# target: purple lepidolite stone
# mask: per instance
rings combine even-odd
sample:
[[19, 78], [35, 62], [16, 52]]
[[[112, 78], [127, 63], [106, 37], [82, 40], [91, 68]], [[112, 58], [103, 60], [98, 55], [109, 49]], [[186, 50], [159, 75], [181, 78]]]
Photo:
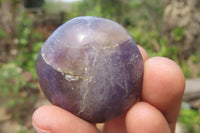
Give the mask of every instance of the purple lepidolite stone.
[[139, 98], [142, 86], [143, 70], [143, 62], [142, 57], [134, 41], [126, 30], [119, 24], [113, 21], [107, 19], [96, 17], [84, 16], [86, 17], [78, 17], [68, 21], [62, 25], [47, 39], [38, 55], [37, 64], [37, 72], [40, 85], [44, 93], [50, 102], [67, 110], [83, 119], [93, 123], [104, 122], [114, 118], [126, 112], [137, 100]]

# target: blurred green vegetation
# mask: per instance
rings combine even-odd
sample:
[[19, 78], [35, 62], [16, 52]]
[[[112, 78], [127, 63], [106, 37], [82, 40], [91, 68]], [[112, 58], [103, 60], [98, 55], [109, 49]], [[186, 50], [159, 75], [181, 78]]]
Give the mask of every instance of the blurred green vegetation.
[[[51, 13], [55, 15], [59, 10], [59, 6], [56, 6], [55, 3], [47, 3], [40, 7], [32, 13], [29, 9], [23, 8], [19, 6], [21, 1], [19, 0], [14, 0], [12, 7], [15, 11], [11, 12], [15, 16], [14, 23], [14, 32], [12, 36], [4, 28], [0, 26], [0, 40], [8, 40], [12, 38], [16, 42], [16, 46], [11, 44], [9, 47], [13, 47], [18, 52], [14, 56], [10, 56], [10, 52], [8, 52], [0, 46], [0, 51], [5, 58], [0, 59], [0, 78], [1, 76], [0, 85], [0, 105], [7, 107], [9, 112], [14, 110], [13, 118], [17, 118], [19, 121], [26, 118], [27, 110], [33, 111], [33, 109], [30, 110], [36, 100], [39, 93], [37, 85], [37, 78], [35, 66], [37, 55], [42, 45], [52, 31], [59, 26], [55, 20], [48, 19], [53, 21], [52, 24], [41, 24], [44, 16], [40, 15], [45, 11], [47, 16], [45, 18], [51, 17]], [[190, 56], [189, 60], [179, 60], [179, 49], [178, 45], [168, 45], [168, 38], [162, 33], [163, 15], [165, 6], [164, 2], [157, 0], [150, 1], [140, 0], [96, 0], [84, 0], [77, 2], [68, 4], [65, 14], [65, 21], [78, 16], [82, 16], [86, 15], [104, 17], [118, 22], [123, 25], [134, 39], [136, 43], [145, 48], [150, 57], [155, 56], [162, 56], [167, 57], [175, 61], [182, 69], [186, 78], [195, 77], [200, 76], [200, 73], [191, 74], [192, 72], [187, 63], [188, 61], [195, 65], [200, 63], [200, 53], [197, 52]], [[193, 125], [200, 127], [200, 122], [199, 113], [193, 110], [187, 110], [185, 109], [181, 111], [180, 121], [186, 125], [191, 132], [195, 131]], [[184, 28], [178, 27], [173, 30], [172, 35], [175, 39], [175, 44], [179, 42], [184, 36]], [[10, 0], [4, 0], [0, 5], [4, 2], [8, 2]], [[56, 12], [51, 12], [54, 7]], [[35, 22], [41, 22], [38, 24]], [[22, 129], [20, 132], [24, 132]]]
[[184, 125], [187, 129], [189, 133], [196, 133], [200, 131], [200, 116], [198, 111], [191, 109], [182, 109], [180, 113], [180, 117], [179, 118], [180, 122], [184, 124]]
[[19, 53], [18, 55], [13, 61], [16, 65], [21, 67], [22, 69], [31, 73], [34, 79], [38, 78], [37, 77], [35, 67], [36, 63], [37, 55], [41, 47], [44, 42], [44, 39], [43, 34], [39, 33], [38, 31], [34, 30], [33, 23], [33, 19], [31, 16], [27, 16], [25, 11], [24, 9], [21, 13], [20, 17], [19, 15], [19, 20], [24, 22], [19, 23], [17, 30], [16, 36], [18, 41], [18, 49]]

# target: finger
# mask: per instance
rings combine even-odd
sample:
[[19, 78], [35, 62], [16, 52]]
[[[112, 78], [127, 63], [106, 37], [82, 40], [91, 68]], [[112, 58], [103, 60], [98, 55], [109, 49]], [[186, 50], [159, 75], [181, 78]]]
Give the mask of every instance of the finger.
[[33, 125], [38, 133], [81, 133], [98, 133], [98, 131], [96, 127], [95, 127], [91, 124], [79, 118], [67, 111], [56, 106], [52, 105], [47, 105], [41, 107], [33, 113], [32, 120]]
[[104, 133], [126, 133], [125, 117], [126, 114], [123, 115], [117, 118], [110, 121], [106, 122], [104, 126], [104, 131], [103, 129]]
[[147, 60], [144, 64], [144, 74], [143, 83], [142, 96], [142, 100], [147, 102], [159, 109], [164, 115], [169, 124], [172, 131], [174, 131], [175, 125], [178, 115], [180, 108], [185, 86], [185, 79], [181, 70], [176, 63], [169, 59], [162, 57], [155, 57]]
[[166, 120], [159, 110], [156, 109], [156, 108], [149, 104], [144, 102], [140, 102], [136, 104], [128, 111], [126, 118], [127, 133], [170, 133], [170, 129], [168, 124]]
[[147, 53], [141, 46], [137, 45], [139, 50], [142, 56], [144, 62], [145, 61], [149, 58], [149, 57]]

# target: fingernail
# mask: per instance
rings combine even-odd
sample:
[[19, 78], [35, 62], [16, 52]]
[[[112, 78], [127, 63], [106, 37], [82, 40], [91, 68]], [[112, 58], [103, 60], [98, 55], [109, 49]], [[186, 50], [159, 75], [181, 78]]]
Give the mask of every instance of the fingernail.
[[32, 124], [34, 128], [37, 133], [50, 133], [52, 132], [42, 129], [41, 129], [38, 127], [32, 122]]

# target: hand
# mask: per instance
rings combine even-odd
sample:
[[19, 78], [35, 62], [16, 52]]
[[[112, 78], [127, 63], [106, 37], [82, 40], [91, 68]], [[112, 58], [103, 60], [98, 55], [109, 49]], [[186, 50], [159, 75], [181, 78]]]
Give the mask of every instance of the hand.
[[[163, 57], [157, 57], [149, 58], [145, 50], [139, 47], [143, 57], [144, 63], [144, 72], [143, 85], [141, 97], [141, 100], [132, 107], [126, 114], [108, 122], [104, 123], [104, 133], [167, 133], [174, 133], [176, 123], [178, 116], [185, 87], [185, 79], [181, 70], [178, 65], [171, 60]], [[69, 112], [58, 107], [53, 105], [45, 105], [36, 110], [32, 118], [34, 126], [38, 133], [97, 133], [99, 132], [95, 125], [87, 122], [77, 117]]]

